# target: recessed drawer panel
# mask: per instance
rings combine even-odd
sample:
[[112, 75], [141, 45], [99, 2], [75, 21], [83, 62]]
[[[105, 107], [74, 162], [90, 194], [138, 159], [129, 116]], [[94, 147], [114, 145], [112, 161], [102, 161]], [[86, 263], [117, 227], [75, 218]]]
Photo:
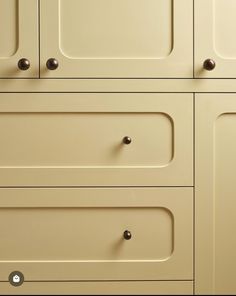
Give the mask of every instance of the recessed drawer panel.
[[192, 185], [192, 95], [186, 94], [0, 94], [0, 132], [1, 136], [0, 157], [0, 185], [51, 186], [71, 186], [82, 185], [86, 186], [113, 185]]
[[164, 280], [192, 280], [192, 237], [193, 233], [192, 198], [192, 188], [122, 189], [1, 189], [0, 214], [0, 281], [6, 280], [11, 272], [15, 270], [22, 272], [27, 280]]

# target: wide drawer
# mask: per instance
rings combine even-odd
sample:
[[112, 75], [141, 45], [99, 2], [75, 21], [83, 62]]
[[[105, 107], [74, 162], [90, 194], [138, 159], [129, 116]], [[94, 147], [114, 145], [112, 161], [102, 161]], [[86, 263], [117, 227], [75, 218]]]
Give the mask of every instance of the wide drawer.
[[160, 186], [191, 186], [193, 181], [193, 99], [191, 94], [115, 94], [43, 93], [39, 94], [33, 93], [7, 94], [3, 93], [0, 96], [0, 132], [1, 136], [0, 155], [0, 186], [127, 186], [145, 186], [149, 185]]
[[[0, 189], [0, 281], [7, 281], [10, 273], [14, 271], [19, 271], [23, 273], [26, 281], [116, 280], [193, 280], [193, 211], [192, 188], [150, 188], [82, 189], [25, 189]], [[123, 234], [128, 230], [132, 236], [130, 240]]]
[[0, 295], [193, 295], [193, 281], [131, 281], [115, 282], [110, 281], [108, 282], [26, 282], [21, 286], [16, 289], [7, 282], [3, 283], [0, 282]]

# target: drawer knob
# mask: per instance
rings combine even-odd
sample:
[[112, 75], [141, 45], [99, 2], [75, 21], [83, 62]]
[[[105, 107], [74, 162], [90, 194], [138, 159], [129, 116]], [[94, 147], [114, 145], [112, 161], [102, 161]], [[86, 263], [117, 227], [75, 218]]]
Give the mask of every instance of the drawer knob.
[[130, 240], [132, 237], [132, 235], [130, 231], [126, 230], [123, 235], [124, 239], [126, 240]]
[[57, 69], [59, 65], [58, 61], [54, 58], [50, 58], [50, 60], [49, 58], [46, 64], [47, 68], [50, 70], [55, 70]]
[[214, 60], [210, 59], [206, 59], [204, 62], [203, 66], [205, 70], [210, 71], [214, 70], [216, 66], [216, 64]]
[[123, 138], [123, 143], [127, 145], [131, 144], [132, 140], [130, 137], [127, 136]]
[[18, 67], [19, 69], [24, 71], [29, 69], [30, 67], [30, 61], [28, 59], [24, 58], [23, 58], [19, 60], [18, 63]]

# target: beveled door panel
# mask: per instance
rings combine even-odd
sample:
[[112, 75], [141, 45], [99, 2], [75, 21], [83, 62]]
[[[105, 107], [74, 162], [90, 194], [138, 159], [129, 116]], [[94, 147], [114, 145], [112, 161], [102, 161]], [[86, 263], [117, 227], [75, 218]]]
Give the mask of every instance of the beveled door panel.
[[0, 156], [0, 186], [65, 186], [150, 185], [168, 186], [183, 185], [192, 185], [193, 124], [193, 99], [191, 94], [72, 94], [54, 93], [44, 94], [27, 93], [23, 94], [0, 94], [0, 131], [1, 135]]
[[[39, 76], [38, 37], [38, 0], [0, 0], [0, 78], [35, 78]], [[18, 67], [18, 62], [22, 59], [28, 59], [30, 65], [29, 69], [27, 63], [24, 67], [24, 63], [22, 62], [23, 67], [28, 68], [23, 70]]]
[[[0, 189], [0, 235], [1, 239], [0, 250], [0, 281], [6, 281], [10, 273], [16, 270], [23, 273], [26, 281], [53, 281], [104, 280], [192, 280], [193, 272], [192, 268], [193, 248], [192, 243], [193, 227], [192, 188], [168, 188], [126, 189], [122, 188], [110, 189], [25, 189]], [[130, 232], [130, 237], [124, 234]]]
[[[119, 78], [144, 77], [192, 77], [192, 38], [193, 0], [187, 0], [72, 0], [41, 0], [41, 73], [43, 77]], [[55, 58], [59, 64], [58, 68], [53, 71], [46, 68], [46, 61], [51, 58]]]
[[[219, 78], [223, 77], [228, 78], [236, 78], [236, 42], [234, 37], [236, 33], [236, 24], [235, 20], [236, 16], [236, 0], [196, 0], [195, 4], [195, 73], [196, 77], [205, 78]], [[212, 59], [215, 63], [215, 67], [213, 70], [210, 66], [209, 70], [204, 69], [203, 65], [205, 60]]]
[[197, 106], [196, 104], [196, 290], [197, 294], [213, 294], [227, 295], [236, 293], [236, 285], [235, 281], [236, 267], [235, 246], [236, 248], [236, 238], [234, 234], [236, 226], [235, 206], [236, 204], [235, 199], [236, 191], [235, 187], [236, 147], [235, 134], [236, 136], [236, 94], [199, 94], [196, 97]]

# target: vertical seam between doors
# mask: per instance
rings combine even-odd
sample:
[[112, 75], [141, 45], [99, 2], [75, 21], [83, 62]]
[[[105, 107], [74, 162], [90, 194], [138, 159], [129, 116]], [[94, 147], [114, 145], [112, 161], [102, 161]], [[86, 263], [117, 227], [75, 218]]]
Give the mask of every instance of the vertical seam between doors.
[[196, 290], [195, 287], [196, 282], [195, 281], [195, 259], [196, 261], [195, 254], [195, 240], [196, 242], [195, 235], [196, 217], [196, 212], [195, 214], [196, 206], [195, 204], [196, 200], [195, 193], [196, 177], [195, 173], [196, 165], [196, 146], [195, 148], [196, 140], [196, 106], [196, 93], [193, 93], [193, 294], [195, 295]]
[[38, 56], [39, 54], [38, 58], [39, 76], [39, 80], [41, 77], [41, 68], [40, 70], [41, 66], [40, 68], [41, 54], [41, 23], [40, 19], [41, 15], [40, 10], [40, 0], [38, 0]]
[[[193, 78], [195, 78], [195, 0], [193, 0]], [[194, 98], [195, 100], [195, 97]]]

